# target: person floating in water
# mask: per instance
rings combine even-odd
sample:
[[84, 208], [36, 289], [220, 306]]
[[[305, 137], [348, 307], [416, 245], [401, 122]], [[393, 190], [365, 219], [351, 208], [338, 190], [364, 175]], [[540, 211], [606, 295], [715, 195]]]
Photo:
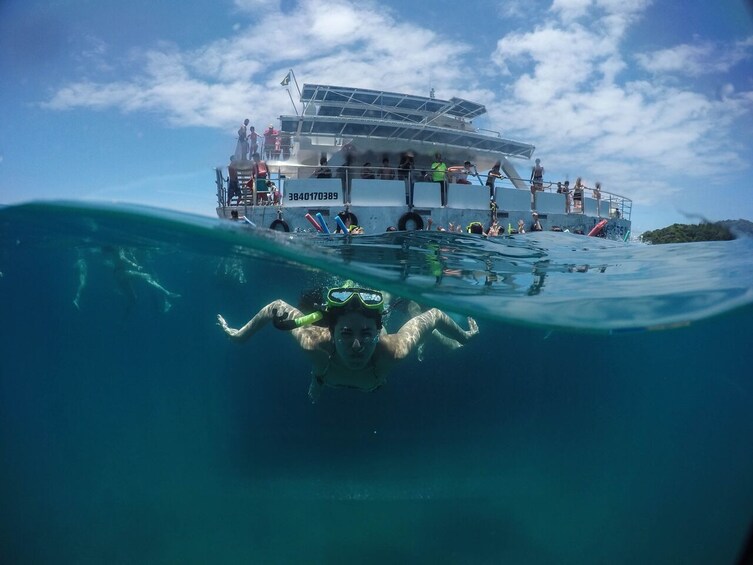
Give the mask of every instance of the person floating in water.
[[312, 376], [308, 394], [312, 402], [316, 402], [324, 386], [353, 388], [368, 392], [378, 389], [385, 383], [388, 372], [399, 362], [415, 351], [436, 331], [440, 343], [453, 348], [464, 344], [479, 332], [475, 319], [468, 318], [469, 330], [464, 330], [444, 312], [434, 308], [414, 316], [394, 334], [387, 333], [382, 326], [382, 316], [384, 312], [384, 295], [379, 291], [358, 287], [349, 281], [343, 286], [326, 291], [326, 304], [308, 315], [281, 300], [276, 300], [265, 307], [240, 329], [230, 328], [222, 315], [217, 316], [218, 324], [231, 339], [240, 342], [248, 339], [271, 321], [278, 329], [289, 330], [313, 364]]
[[[156, 290], [158, 295], [162, 300], [162, 312], [167, 312], [172, 306], [168, 299], [180, 298], [181, 295], [170, 291], [164, 287], [137, 262], [132, 251], [123, 248], [106, 245], [99, 249], [93, 249], [93, 253], [100, 254], [102, 263], [112, 269], [118, 291], [127, 298], [129, 307], [136, 302], [136, 292], [133, 285], [133, 281], [141, 281], [147, 286]], [[80, 253], [76, 265], [78, 273], [78, 286], [73, 302], [74, 306], [79, 310], [82, 293], [88, 282], [88, 265], [85, 256]]]

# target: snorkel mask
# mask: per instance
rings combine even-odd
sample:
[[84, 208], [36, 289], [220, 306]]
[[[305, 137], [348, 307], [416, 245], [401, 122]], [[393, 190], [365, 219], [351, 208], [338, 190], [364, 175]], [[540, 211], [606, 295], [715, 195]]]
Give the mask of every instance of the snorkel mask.
[[483, 233], [483, 226], [480, 222], [476, 221], [472, 221], [466, 228], [467, 233], [476, 233], [478, 234]]
[[374, 290], [357, 287], [353, 281], [347, 280], [343, 286], [329, 289], [325, 295], [326, 303], [319, 310], [295, 319], [287, 319], [282, 316], [278, 316], [276, 310], [273, 313], [273, 323], [276, 328], [287, 331], [316, 323], [323, 319], [326, 312], [336, 309], [353, 305], [354, 298], [359, 302], [358, 306], [380, 314], [384, 311], [384, 298], [382, 293]]
[[343, 307], [347, 305], [356, 297], [360, 302], [360, 305], [369, 310], [376, 310], [381, 313], [384, 309], [384, 301], [382, 293], [374, 290], [355, 287], [344, 287], [340, 288], [334, 288], [327, 291], [326, 299], [327, 303], [326, 305], [328, 309]]

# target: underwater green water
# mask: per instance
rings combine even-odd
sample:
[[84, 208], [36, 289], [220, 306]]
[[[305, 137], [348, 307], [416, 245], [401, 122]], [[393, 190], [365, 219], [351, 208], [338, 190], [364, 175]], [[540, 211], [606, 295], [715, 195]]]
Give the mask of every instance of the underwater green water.
[[[749, 240], [676, 246], [626, 245], [564, 233], [483, 241], [472, 236], [431, 233], [385, 234], [349, 239], [255, 233], [230, 223], [147, 209], [53, 204], [0, 209], [0, 454], [0, 552], [5, 563], [734, 563], [753, 520], [753, 380], [750, 369], [753, 314], [753, 243]], [[307, 398], [310, 368], [291, 336], [268, 327], [242, 346], [228, 341], [215, 323], [218, 312], [237, 328], [276, 297], [295, 303], [304, 290], [332, 285], [347, 278], [453, 312], [477, 317], [481, 333], [465, 347], [449, 352], [427, 344], [422, 361], [413, 355], [374, 393], [327, 388], [316, 405]], [[118, 266], [121, 252], [165, 291]], [[394, 332], [403, 320], [397, 311], [386, 324]]]

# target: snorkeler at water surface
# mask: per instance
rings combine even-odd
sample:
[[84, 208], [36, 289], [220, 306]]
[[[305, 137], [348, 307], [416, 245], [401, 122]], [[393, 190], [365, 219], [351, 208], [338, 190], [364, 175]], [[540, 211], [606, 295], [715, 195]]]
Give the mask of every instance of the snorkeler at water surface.
[[230, 338], [237, 341], [245, 341], [271, 321], [278, 329], [289, 330], [300, 346], [305, 351], [313, 365], [309, 394], [311, 401], [316, 402], [324, 386], [353, 388], [368, 392], [376, 390], [386, 382], [386, 376], [393, 366], [422, 345], [432, 334], [446, 347], [459, 347], [478, 333], [478, 326], [472, 318], [468, 318], [469, 330], [464, 330], [444, 312], [433, 308], [414, 316], [394, 334], [389, 334], [382, 326], [382, 316], [384, 312], [384, 297], [381, 292], [355, 286], [349, 282], [343, 286], [326, 291], [326, 304], [309, 315], [279, 299], [267, 305], [240, 329], [230, 328], [222, 315], [217, 316], [219, 325]]

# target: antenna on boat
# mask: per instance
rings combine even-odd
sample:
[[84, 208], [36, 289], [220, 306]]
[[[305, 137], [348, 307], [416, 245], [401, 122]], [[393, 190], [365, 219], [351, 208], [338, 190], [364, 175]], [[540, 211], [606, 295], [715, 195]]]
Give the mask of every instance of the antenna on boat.
[[291, 79], [292, 78], [300, 99], [302, 95], [294, 73], [293, 69], [291, 68], [280, 84], [285, 87], [295, 111], [297, 116], [299, 113], [292, 96], [289, 86]]

